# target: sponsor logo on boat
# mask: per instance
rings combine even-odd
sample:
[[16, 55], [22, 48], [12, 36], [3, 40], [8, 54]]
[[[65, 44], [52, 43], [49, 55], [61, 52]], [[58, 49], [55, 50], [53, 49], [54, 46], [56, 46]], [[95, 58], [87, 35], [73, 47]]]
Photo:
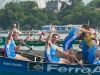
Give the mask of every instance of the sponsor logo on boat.
[[8, 66], [12, 66], [17, 67], [15, 66], [19, 67], [22, 67], [22, 64], [21, 63], [17, 63], [9, 62], [4, 61], [3, 64], [4, 65]]
[[[55, 71], [53, 72], [64, 73], [87, 73], [79, 64], [78, 67], [73, 65], [72, 66], [66, 65], [66, 67], [64, 66], [62, 67], [57, 64], [47, 64], [47, 72], [51, 72]], [[100, 73], [100, 66], [94, 66], [96, 65], [92, 66], [87, 66], [86, 69], [88, 72], [93, 73]]]
[[43, 71], [43, 64], [41, 63], [29, 62], [28, 66], [28, 70], [31, 71]]

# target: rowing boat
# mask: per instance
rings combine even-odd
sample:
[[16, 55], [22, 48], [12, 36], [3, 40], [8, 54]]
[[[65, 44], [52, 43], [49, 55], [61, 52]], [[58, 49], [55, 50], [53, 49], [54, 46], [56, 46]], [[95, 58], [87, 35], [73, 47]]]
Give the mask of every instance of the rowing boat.
[[[33, 59], [33, 61], [25, 61], [19, 60], [8, 58], [1, 56], [0, 57], [0, 68], [1, 66], [0, 70], [0, 74], [5, 75], [3, 74], [7, 75], [5, 74], [14, 75], [18, 75], [16, 74], [21, 75], [26, 75], [30, 74], [31, 75], [74, 75], [72, 74], [81, 75], [87, 75], [87, 72], [85, 72], [85, 71], [80, 65], [76, 64], [69, 64], [71, 65], [65, 64], [52, 63], [48, 63], [45, 61], [41, 61], [41, 59], [45, 59], [44, 57], [38, 56], [38, 57], [34, 55], [30, 55], [22, 53], [21, 55], [22, 55], [30, 59]], [[90, 75], [99, 75], [100, 73], [100, 65], [88, 65], [85, 64], [83, 65], [87, 70], [89, 72], [92, 74]]]
[[[39, 41], [40, 40], [30, 41], [25, 41], [27, 40], [24, 41], [27, 45], [32, 46], [45, 46], [45, 42]], [[0, 37], [0, 45], [4, 45], [5, 43], [5, 39], [7, 38], [3, 37]], [[61, 39], [56, 43], [58, 44], [62, 44], [63, 42], [63, 40]], [[19, 45], [19, 40], [15, 40], [15, 44], [18, 45]], [[78, 40], [74, 42], [72, 43], [74, 44], [79, 44], [79, 40]], [[23, 44], [23, 46], [24, 46], [24, 45]]]

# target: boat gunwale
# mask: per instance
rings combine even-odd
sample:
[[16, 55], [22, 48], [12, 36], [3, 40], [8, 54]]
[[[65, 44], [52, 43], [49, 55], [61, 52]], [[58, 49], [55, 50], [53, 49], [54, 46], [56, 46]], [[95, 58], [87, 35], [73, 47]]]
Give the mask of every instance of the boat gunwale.
[[[1, 58], [8, 59], [18, 61], [29, 62], [38, 63], [42, 63], [46, 64], [44, 63], [49, 64], [56, 64], [60, 65], [58, 64], [65, 65], [70, 65], [68, 66], [72, 65], [75, 66], [73, 65], [77, 66], [75, 65], [81, 66], [78, 64], [69, 64], [59, 63], [55, 63], [45, 62], [33, 61], [28, 61], [20, 60], [12, 58], [1, 56], [0, 57]], [[89, 65], [96, 66], [100, 66], [100, 65], [92, 64], [81, 64], [84, 66], [89, 66], [87, 65], [91, 66]]]

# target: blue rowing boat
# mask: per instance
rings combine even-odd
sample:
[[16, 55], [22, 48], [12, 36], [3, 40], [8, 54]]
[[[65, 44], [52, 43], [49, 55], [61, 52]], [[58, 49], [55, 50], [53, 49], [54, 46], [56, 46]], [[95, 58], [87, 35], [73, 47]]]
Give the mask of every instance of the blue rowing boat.
[[[69, 65], [63, 64], [51, 63], [37, 62], [32, 61], [32, 62], [18, 60], [7, 58], [5, 58], [1, 56], [0, 59], [0, 73], [12, 73], [14, 75], [14, 73], [26, 75], [28, 74], [33, 75], [37, 75], [35, 74], [39, 75], [43, 74], [48, 75], [52, 75], [50, 74], [55, 75], [56, 73], [56, 75], [60, 74], [58, 75], [62, 75], [67, 74], [65, 75], [69, 74], [67, 75], [77, 74], [75, 75], [82, 74], [87, 74], [83, 68], [79, 65]], [[100, 65], [84, 65], [84, 66], [87, 70], [87, 71], [91, 73], [91, 75], [97, 75], [97, 74], [99, 75], [100, 73]]]
[[81, 65], [75, 64], [71, 64], [69, 65], [70, 64], [65, 64], [51, 63], [47, 63], [45, 59], [46, 58], [42, 56], [32, 55], [27, 54], [19, 52], [17, 53], [23, 56], [28, 58], [29, 59], [33, 61], [25, 61], [13, 59], [4, 57], [3, 54], [4, 56], [4, 52], [2, 49], [0, 52], [0, 75], [9, 75], [7, 74], [12, 75], [74, 75], [72, 74], [79, 75], [89, 75], [85, 70], [85, 69], [92, 75], [100, 75], [100, 65], [90, 65], [86, 64], [82, 66], [84, 66], [84, 69]]

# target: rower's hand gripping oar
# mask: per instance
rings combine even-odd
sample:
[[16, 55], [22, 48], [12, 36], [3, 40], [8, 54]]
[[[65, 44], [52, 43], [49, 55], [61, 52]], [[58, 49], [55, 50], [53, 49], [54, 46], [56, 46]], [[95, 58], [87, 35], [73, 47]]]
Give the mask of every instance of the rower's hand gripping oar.
[[24, 40], [22, 39], [18, 40], [20, 41], [20, 43], [26, 46], [31, 50], [33, 50], [32, 47], [28, 46], [30, 45], [25, 44]]
[[33, 50], [35, 49], [31, 49], [33, 48], [28, 45], [24, 43], [22, 44], [26, 46], [31, 50]]
[[91, 75], [87, 70], [79, 61], [76, 57], [74, 57], [78, 64], [86, 71], [88, 75]]

